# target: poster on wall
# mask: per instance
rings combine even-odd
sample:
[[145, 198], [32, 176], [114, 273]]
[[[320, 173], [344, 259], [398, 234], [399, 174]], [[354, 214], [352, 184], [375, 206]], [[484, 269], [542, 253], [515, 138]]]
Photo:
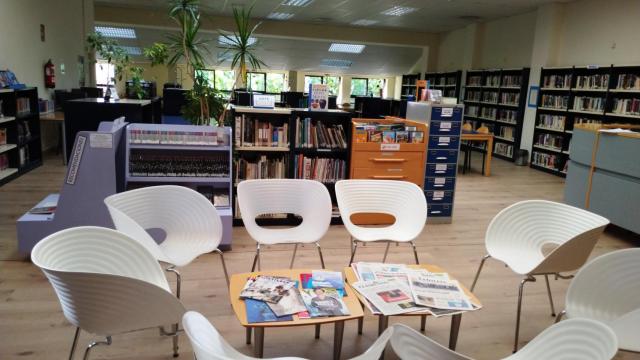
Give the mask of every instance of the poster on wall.
[[536, 108], [537, 106], [539, 91], [539, 86], [536, 86], [532, 85], [529, 90], [528, 105], [529, 108]]
[[328, 101], [329, 93], [327, 84], [309, 84], [309, 97], [308, 95], [309, 102], [309, 109], [313, 111], [324, 111], [328, 110]]

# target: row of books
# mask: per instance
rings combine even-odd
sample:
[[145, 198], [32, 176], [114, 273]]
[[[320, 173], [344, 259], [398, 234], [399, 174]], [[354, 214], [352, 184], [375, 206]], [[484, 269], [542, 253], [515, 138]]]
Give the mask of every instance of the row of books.
[[495, 120], [497, 114], [497, 110], [496, 108], [492, 108], [484, 107], [481, 109], [481, 113], [480, 117], [487, 119]]
[[288, 123], [285, 122], [282, 126], [276, 126], [268, 121], [262, 121], [258, 119], [252, 119], [248, 116], [244, 114], [235, 117], [235, 125], [236, 133], [234, 137], [235, 147], [252, 147], [256, 146], [275, 147], [289, 147], [288, 130]]
[[132, 144], [156, 144], [179, 145], [229, 145], [229, 140], [227, 135], [222, 132], [202, 131], [195, 132], [175, 131], [151, 130], [129, 129], [129, 142]]
[[333, 148], [346, 149], [348, 146], [347, 137], [342, 124], [325, 125], [321, 120], [314, 123], [310, 118], [301, 119], [296, 117], [295, 142], [297, 148], [322, 148], [335, 149]]
[[206, 198], [211, 201], [214, 206], [219, 207], [229, 207], [230, 205], [228, 189], [224, 188], [215, 188], [212, 186], [197, 186], [196, 191], [203, 195]]
[[0, 171], [6, 170], [9, 166], [9, 158], [7, 154], [5, 153], [1, 154], [0, 155]]
[[543, 94], [541, 98], [541, 106], [544, 107], [559, 109], [567, 109], [569, 100], [569, 96], [559, 95], [553, 95]]
[[277, 179], [286, 178], [286, 175], [288, 167], [288, 156], [267, 157], [266, 155], [261, 155], [258, 159], [252, 160], [242, 158], [234, 160], [235, 174], [234, 182], [237, 183], [242, 180], [257, 179]]
[[495, 87], [499, 87], [500, 85], [500, 75], [488, 75], [487, 77], [486, 75], [484, 86]]
[[471, 101], [480, 101], [481, 99], [481, 92], [479, 91], [474, 91], [468, 90], [470, 91], [466, 91], [466, 100]]
[[31, 128], [29, 124], [29, 121], [25, 120], [21, 121], [17, 121], [17, 128], [16, 126], [17, 134], [17, 140], [18, 144], [23, 144], [27, 142], [32, 139], [32, 135]]
[[559, 157], [553, 154], [544, 153], [540, 152], [536, 152], [534, 151], [531, 158], [532, 164], [549, 169], [558, 170]]
[[552, 148], [552, 149], [561, 150], [563, 146], [563, 139], [564, 139], [562, 135], [557, 135], [546, 133], [541, 133], [537, 135], [535, 145], [543, 147]]
[[493, 103], [497, 103], [498, 101], [498, 92], [485, 92], [484, 94], [483, 92], [482, 101], [484, 102]]
[[376, 143], [424, 143], [424, 131], [417, 131], [417, 127], [413, 126], [406, 126], [400, 123], [396, 124], [360, 123], [356, 123], [355, 130], [355, 143], [365, 143], [369, 142]]
[[609, 74], [595, 74], [593, 75], [583, 75], [577, 76], [576, 81], [576, 88], [581, 89], [607, 89], [609, 84]]
[[500, 109], [498, 119], [502, 121], [514, 123], [514, 125], [517, 121], [517, 118], [518, 114], [517, 110]]
[[[286, 219], [288, 215], [289, 214], [283, 213], [264, 213], [257, 216], [256, 219]], [[241, 219], [241, 213], [240, 209], [239, 204], [236, 197], [234, 204], [234, 218], [237, 219]]]
[[580, 117], [576, 117], [574, 120], [574, 127], [577, 125], [586, 125], [597, 126], [602, 125], [602, 121], [600, 120], [593, 119]]
[[161, 155], [142, 152], [132, 152], [129, 161], [129, 172], [130, 176], [166, 177], [228, 177], [230, 172], [228, 158], [223, 154], [191, 155], [163, 154]]
[[574, 99], [573, 108], [575, 110], [585, 111], [602, 112], [604, 111], [605, 103], [605, 98], [597, 97], [576, 96]]
[[615, 98], [613, 102], [612, 112], [619, 114], [640, 115], [640, 99], [636, 98], [630, 99]]
[[470, 105], [465, 107], [465, 115], [475, 117], [477, 117], [479, 113], [480, 109], [480, 107], [475, 105]]
[[302, 154], [294, 156], [294, 174], [296, 179], [307, 179], [316, 180], [325, 183], [334, 183], [340, 180], [345, 179], [347, 174], [346, 161], [341, 159], [327, 158], [307, 157]]
[[626, 90], [640, 90], [640, 76], [633, 74], [621, 74], [618, 76], [617, 89]]
[[557, 115], [543, 114], [539, 114], [538, 118], [538, 122], [537, 126], [539, 127], [556, 130], [563, 131], [565, 127], [566, 118], [565, 116]]
[[504, 75], [502, 79], [502, 86], [507, 87], [519, 87], [521, 86], [522, 76], [520, 75]]
[[514, 140], [515, 134], [515, 129], [514, 127], [506, 126], [499, 126], [498, 129], [497, 135], [502, 138], [504, 138], [510, 140]]
[[497, 154], [505, 156], [510, 158], [513, 157], [513, 145], [501, 142], [496, 142], [494, 148], [494, 152]]
[[482, 77], [480, 76], [471, 76], [468, 78], [467, 85], [470, 86], [481, 86], [482, 84]]
[[542, 88], [571, 88], [572, 74], [562, 74], [564, 75], [557, 74], [548, 75], [543, 77], [543, 81]]
[[351, 313], [342, 299], [344, 295], [344, 283], [341, 273], [321, 270], [314, 270], [310, 273], [300, 274], [300, 279], [294, 279], [283, 277], [261, 275], [248, 279], [239, 297], [245, 301], [247, 316], [247, 322], [256, 323], [294, 320], [292, 315], [296, 315], [300, 319], [324, 317], [346, 316]]
[[520, 94], [516, 92], [509, 92], [507, 93], [502, 93], [500, 97], [500, 104], [518, 105], [520, 97]]
[[16, 114], [19, 115], [23, 115], [30, 114], [31, 112], [30, 103], [30, 99], [27, 97], [18, 97], [16, 103]]

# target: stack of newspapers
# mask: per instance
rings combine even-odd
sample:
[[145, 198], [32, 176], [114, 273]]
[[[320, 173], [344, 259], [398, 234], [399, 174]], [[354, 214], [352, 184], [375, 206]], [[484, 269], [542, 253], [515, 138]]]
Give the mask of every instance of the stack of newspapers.
[[356, 290], [366, 299], [366, 305], [373, 314], [393, 315], [416, 312], [439, 316], [452, 315], [467, 311], [478, 309], [481, 304], [474, 304], [462, 289], [460, 285], [456, 280], [450, 279], [447, 273], [432, 273], [424, 269], [414, 269], [401, 264], [391, 264], [358, 262], [351, 265], [358, 279], [359, 280], [351, 285]]

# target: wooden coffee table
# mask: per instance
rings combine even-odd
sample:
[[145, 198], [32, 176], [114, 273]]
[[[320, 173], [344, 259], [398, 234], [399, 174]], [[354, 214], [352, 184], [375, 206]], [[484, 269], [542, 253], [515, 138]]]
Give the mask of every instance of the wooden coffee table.
[[[450, 332], [449, 347], [451, 350], [455, 350], [457, 343], [462, 314], [452, 315]], [[410, 268], [419, 269], [425, 269], [431, 272], [437, 273], [446, 271], [438, 266], [434, 265], [420, 264], [422, 265], [406, 265]], [[426, 317], [431, 315], [423, 312], [412, 312], [414, 313], [399, 314], [390, 316], [421, 316], [421, 330], [425, 331]], [[388, 326], [388, 320], [389, 316], [378, 314], [378, 326], [379, 336]], [[355, 273], [351, 267], [345, 267], [344, 270], [346, 280], [348, 284], [351, 284], [358, 281]], [[477, 298], [465, 287], [460, 283], [461, 287], [472, 302], [481, 306], [481, 304]], [[367, 300], [356, 291], [356, 295], [363, 305]], [[359, 319], [358, 326], [358, 331], [360, 335], [362, 332], [362, 321]]]
[[267, 328], [307, 326], [311, 325], [316, 326], [316, 338], [319, 338], [319, 333], [320, 325], [333, 323], [335, 327], [334, 338], [334, 347], [333, 358], [336, 360], [340, 358], [345, 320], [362, 319], [364, 315], [362, 305], [355, 292], [350, 286], [345, 284], [345, 294], [343, 300], [350, 312], [350, 316], [327, 317], [304, 319], [299, 319], [297, 315], [293, 315], [293, 320], [289, 321], [254, 323], [247, 322], [245, 301], [239, 298], [240, 293], [249, 278], [259, 275], [281, 276], [290, 278], [293, 280], [300, 281], [300, 273], [311, 273], [313, 269], [288, 269], [286, 270], [275, 270], [261, 271], [249, 273], [235, 274], [231, 276], [229, 293], [232, 306], [236, 316], [240, 322], [247, 330], [247, 344], [251, 343], [251, 332], [253, 328], [255, 342], [254, 347], [254, 353], [256, 357], [263, 357], [264, 335], [264, 330]]

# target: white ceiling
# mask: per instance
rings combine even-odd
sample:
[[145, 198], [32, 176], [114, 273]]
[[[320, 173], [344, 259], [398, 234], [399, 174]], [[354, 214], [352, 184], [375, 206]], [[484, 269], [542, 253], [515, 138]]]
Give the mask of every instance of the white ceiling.
[[[519, 14], [534, 10], [541, 5], [554, 2], [564, 2], [568, 0], [315, 0], [306, 7], [283, 6], [283, 0], [201, 0], [201, 8], [208, 14], [230, 16], [234, 5], [249, 5], [256, 1], [253, 16], [257, 18], [266, 18], [270, 12], [282, 12], [295, 14], [292, 18], [285, 21], [296, 21], [342, 25], [349, 25], [353, 22], [362, 19], [378, 21], [370, 27], [429, 32], [442, 32], [459, 28], [479, 20], [487, 20]], [[100, 4], [160, 9], [167, 9], [168, 0], [95, 0], [96, 4]], [[388, 16], [380, 13], [395, 6], [413, 7], [419, 10], [403, 16]]]

